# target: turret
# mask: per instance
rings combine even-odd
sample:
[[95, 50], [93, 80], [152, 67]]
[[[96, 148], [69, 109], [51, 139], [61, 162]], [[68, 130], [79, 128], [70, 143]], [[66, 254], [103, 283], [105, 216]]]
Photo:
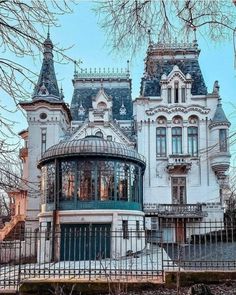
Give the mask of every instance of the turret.
[[219, 86], [218, 81], [215, 81], [213, 89], [213, 93], [218, 97], [218, 101], [213, 118], [209, 126], [210, 132], [210, 140], [211, 144], [210, 149], [210, 157], [211, 167], [219, 179], [225, 178], [225, 173], [228, 169], [230, 165], [229, 141], [229, 131], [230, 123], [227, 118], [222, 107], [221, 98], [219, 94]]
[[43, 54], [44, 56], [42, 65], [37, 84], [36, 84], [32, 98], [34, 100], [38, 99], [53, 100], [63, 100], [59, 92], [59, 90], [56, 77], [54, 68], [53, 53], [53, 44], [48, 33], [47, 37], [44, 42], [43, 44], [44, 50]]
[[37, 168], [37, 164], [45, 150], [53, 145], [58, 143], [64, 136], [70, 126], [71, 118], [71, 114], [68, 105], [63, 101], [64, 96], [62, 90], [60, 92], [59, 90], [54, 68], [53, 53], [53, 44], [48, 33], [48, 35], [43, 44], [44, 49], [43, 54], [44, 56], [40, 73], [32, 97], [32, 101], [24, 101], [20, 102], [20, 106], [26, 111], [28, 124], [28, 142], [29, 160], [28, 170], [29, 176], [28, 180], [29, 186], [27, 210], [26, 222], [26, 226], [34, 228], [38, 226], [38, 220], [37, 216], [39, 212], [39, 203], [40, 197], [39, 188], [40, 172]]

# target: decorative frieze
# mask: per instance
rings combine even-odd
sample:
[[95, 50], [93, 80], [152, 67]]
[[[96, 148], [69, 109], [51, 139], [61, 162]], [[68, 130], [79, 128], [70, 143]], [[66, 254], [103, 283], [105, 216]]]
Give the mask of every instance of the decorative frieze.
[[211, 109], [197, 105], [185, 106], [180, 105], [176, 106], [168, 106], [160, 105], [158, 106], [145, 111], [145, 113], [149, 116], [151, 116], [157, 113], [163, 112], [169, 114], [179, 112], [185, 113], [192, 112], [197, 112], [201, 114], [207, 114], [211, 111], [209, 110]]

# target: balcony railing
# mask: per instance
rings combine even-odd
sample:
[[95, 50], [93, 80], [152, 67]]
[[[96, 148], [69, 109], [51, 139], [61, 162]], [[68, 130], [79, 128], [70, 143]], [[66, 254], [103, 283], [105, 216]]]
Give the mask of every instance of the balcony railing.
[[173, 155], [175, 154], [171, 155], [169, 155], [167, 167], [168, 171], [171, 172], [176, 168], [183, 168], [185, 171], [186, 172], [191, 168], [191, 164], [192, 164], [190, 159], [190, 155], [188, 154]]
[[197, 218], [204, 217], [206, 213], [202, 211], [202, 204], [164, 204], [146, 203], [148, 204], [144, 204], [144, 211], [146, 214], [146, 216], [153, 216], [155, 215], [160, 217], [183, 218], [192, 218], [196, 217]]

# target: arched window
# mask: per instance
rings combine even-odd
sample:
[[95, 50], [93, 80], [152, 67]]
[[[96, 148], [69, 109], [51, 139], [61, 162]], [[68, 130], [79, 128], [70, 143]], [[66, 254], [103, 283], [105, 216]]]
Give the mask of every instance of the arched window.
[[164, 127], [158, 127], [156, 130], [156, 155], [159, 157], [165, 157], [166, 155], [166, 128]]
[[180, 83], [176, 82], [174, 84], [174, 103], [179, 103], [179, 84]]
[[190, 126], [192, 127], [188, 127], [188, 153], [192, 156], [198, 156], [198, 127], [196, 127]]
[[107, 106], [105, 102], [99, 102], [97, 105], [97, 109], [102, 109], [100, 110], [105, 109], [107, 108]]
[[167, 89], [167, 95], [168, 103], [171, 103], [172, 101], [172, 94], [171, 96], [172, 89], [173, 88], [169, 87]]
[[95, 134], [95, 136], [102, 138], [103, 138], [103, 133], [101, 131], [97, 131]]
[[182, 128], [180, 127], [173, 127], [172, 130], [172, 154], [182, 154]]
[[185, 86], [182, 86], [181, 91], [181, 102], [184, 103], [186, 102], [186, 90]]

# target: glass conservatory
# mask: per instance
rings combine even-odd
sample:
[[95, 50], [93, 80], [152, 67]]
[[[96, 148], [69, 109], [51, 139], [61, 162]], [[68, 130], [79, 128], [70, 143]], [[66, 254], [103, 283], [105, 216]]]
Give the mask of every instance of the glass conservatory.
[[56, 210], [107, 209], [142, 210], [142, 187], [145, 164], [144, 158], [134, 150], [121, 144], [114, 142], [105, 140], [99, 137], [89, 136], [83, 139], [65, 142], [60, 143], [48, 149], [42, 158], [39, 165], [42, 172], [42, 181], [41, 185], [42, 193], [42, 204], [46, 204], [46, 211]]

